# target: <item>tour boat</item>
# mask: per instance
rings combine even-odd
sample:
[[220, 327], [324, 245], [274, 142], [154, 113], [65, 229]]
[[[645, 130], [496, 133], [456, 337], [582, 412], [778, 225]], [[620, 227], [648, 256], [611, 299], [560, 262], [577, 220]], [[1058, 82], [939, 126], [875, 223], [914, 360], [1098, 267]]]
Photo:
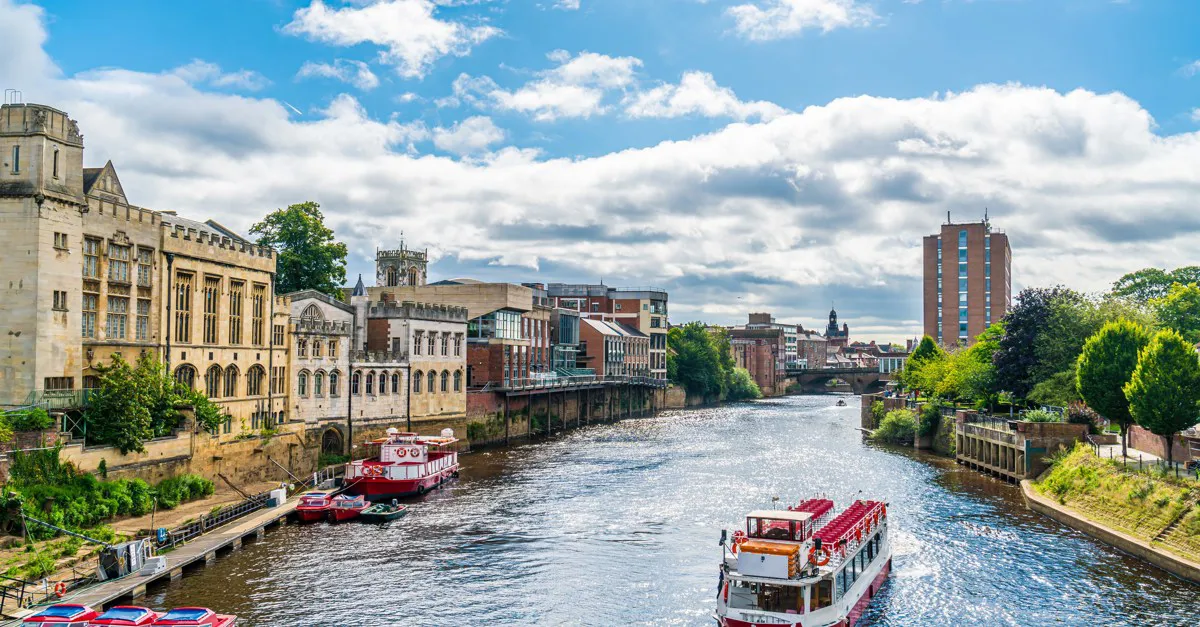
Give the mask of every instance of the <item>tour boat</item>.
[[378, 523], [394, 520], [404, 516], [407, 512], [407, 506], [397, 504], [393, 500], [393, 503], [389, 504], [380, 503], [372, 505], [363, 511], [360, 515], [360, 521]]
[[87, 627], [118, 626], [129, 626], [136, 627], [152, 625], [162, 615], [146, 607], [134, 606], [114, 606], [89, 622]]
[[159, 618], [152, 626], [170, 626], [237, 627], [237, 617], [233, 615], [225, 615], [217, 614], [211, 609], [199, 607], [183, 607], [170, 610]]
[[717, 609], [714, 617], [720, 627], [855, 627], [872, 599], [886, 581], [891, 568], [891, 547], [888, 535], [887, 505], [883, 502], [858, 500], [835, 517], [833, 501], [816, 497], [784, 510], [756, 510], [747, 515], [745, 527], [734, 532], [730, 543], [724, 531], [721, 540], [723, 558], [718, 585]]
[[330, 506], [331, 498], [328, 493], [320, 492], [311, 492], [301, 495], [300, 499], [295, 511], [299, 519], [303, 522], [312, 522], [322, 520], [325, 518]]
[[331, 522], [340, 522], [358, 517], [362, 512], [368, 508], [369, 504], [365, 499], [360, 496], [354, 496], [340, 495], [332, 499], [326, 513], [327, 519]]
[[372, 501], [384, 500], [417, 494], [422, 495], [458, 474], [458, 453], [454, 446], [457, 441], [450, 429], [443, 430], [441, 437], [421, 436], [415, 433], [400, 432], [394, 429], [388, 429], [388, 436], [366, 444], [380, 446], [380, 456], [366, 460], [353, 461], [347, 465], [344, 482], [347, 493], [361, 495]]
[[57, 627], [87, 627], [90, 621], [100, 615], [89, 606], [78, 604], [57, 604], [48, 607], [22, 620], [22, 625], [53, 625]]

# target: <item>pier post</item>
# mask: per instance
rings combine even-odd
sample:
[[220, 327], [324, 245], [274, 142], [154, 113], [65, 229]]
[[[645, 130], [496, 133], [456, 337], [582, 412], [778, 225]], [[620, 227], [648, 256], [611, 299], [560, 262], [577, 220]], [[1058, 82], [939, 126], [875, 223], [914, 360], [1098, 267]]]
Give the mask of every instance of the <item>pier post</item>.
[[217, 555], [215, 551], [211, 551], [206, 553], [204, 557], [205, 564], [210, 564], [216, 561]]
[[146, 596], [146, 584], [139, 584], [133, 588], [130, 592], [130, 598], [135, 600]]
[[505, 432], [504, 439], [505, 437], [505, 446], [509, 445], [510, 441], [510, 421], [509, 410], [508, 395], [504, 393], [502, 407], [502, 414], [504, 422]]
[[176, 568], [171, 570], [169, 574], [170, 580], [174, 581], [183, 578], [183, 568], [179, 567], [181, 568]]

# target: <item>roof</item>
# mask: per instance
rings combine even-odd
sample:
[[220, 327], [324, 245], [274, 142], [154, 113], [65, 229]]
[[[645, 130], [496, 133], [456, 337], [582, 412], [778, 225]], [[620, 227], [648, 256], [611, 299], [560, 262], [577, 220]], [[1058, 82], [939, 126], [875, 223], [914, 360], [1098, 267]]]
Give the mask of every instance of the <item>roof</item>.
[[601, 320], [586, 318], [581, 318], [581, 323], [590, 326], [599, 333], [603, 335], [620, 336], [621, 334], [618, 330], [614, 328], [615, 324]]
[[366, 296], [366, 290], [363, 282], [361, 273], [360, 273], [356, 284], [353, 289], [351, 296]]
[[83, 187], [85, 194], [89, 192], [101, 173], [105, 169], [102, 167], [100, 168], [83, 168]]
[[649, 336], [641, 332], [635, 328], [629, 326], [622, 323], [608, 323], [614, 325], [622, 334], [631, 337], [636, 337], [649, 339]]
[[779, 520], [786, 520], [802, 522], [810, 520], [813, 516], [810, 512], [799, 512], [788, 510], [754, 510], [746, 515], [746, 518], [763, 518]]
[[349, 313], [355, 313], [353, 307], [329, 295], [317, 290], [309, 289], [283, 294], [294, 303], [309, 299], [314, 299], [319, 300]]

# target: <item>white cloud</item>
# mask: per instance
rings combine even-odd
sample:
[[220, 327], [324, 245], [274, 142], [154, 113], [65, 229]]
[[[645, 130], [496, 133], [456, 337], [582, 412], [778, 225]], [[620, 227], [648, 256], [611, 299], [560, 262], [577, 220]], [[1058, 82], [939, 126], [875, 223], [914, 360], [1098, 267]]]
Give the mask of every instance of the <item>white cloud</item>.
[[1191, 115], [1191, 119], [1196, 122], [1200, 122], [1200, 108], [1192, 109]]
[[581, 8], [580, 0], [556, 0], [554, 7], [565, 10], [577, 10]]
[[[782, 319], [814, 323], [832, 297], [853, 328], [861, 318], [885, 340], [913, 334], [920, 316], [920, 237], [936, 230], [949, 209], [962, 220], [981, 217], [984, 207], [1012, 239], [1014, 287], [1063, 283], [1085, 290], [1100, 289], [1125, 272], [1148, 266], [1175, 267], [1190, 263], [1200, 229], [1194, 198], [1200, 197], [1200, 132], [1158, 136], [1154, 120], [1139, 103], [1124, 95], [985, 84], [965, 92], [905, 100], [867, 96], [843, 98], [759, 123], [740, 123], [703, 135], [585, 158], [552, 158], [481, 135], [485, 157], [466, 159], [412, 152], [440, 131], [400, 119], [378, 120], [347, 94], [298, 121], [275, 99], [216, 92], [175, 75], [106, 69], [65, 76], [51, 63], [21, 77], [27, 93], [76, 117], [86, 138], [85, 162], [92, 167], [112, 158], [133, 203], [244, 229], [273, 208], [308, 199], [320, 202], [328, 222], [351, 249], [351, 274], [367, 271], [376, 245], [394, 245], [403, 229], [411, 244], [430, 247], [439, 273], [511, 280], [577, 280], [601, 276], [613, 284], [662, 285], [670, 289], [674, 320], [739, 321], [745, 312], [721, 308], [743, 296]], [[14, 23], [32, 31], [0, 40], [0, 65], [8, 59], [39, 59], [45, 36], [40, 18], [0, 0], [0, 36]], [[454, 128], [441, 129], [444, 144]]]
[[433, 133], [433, 142], [436, 147], [441, 150], [461, 155], [471, 155], [487, 151], [491, 145], [502, 141], [505, 137], [504, 131], [496, 126], [490, 118], [485, 116], [476, 116], [465, 119], [449, 128], [436, 128]]
[[786, 109], [765, 101], [746, 102], [739, 100], [732, 90], [718, 85], [712, 75], [706, 72], [686, 71], [678, 84], [665, 84], [631, 95], [625, 102], [625, 113], [631, 117], [669, 118], [692, 115], [699, 115], [707, 117], [729, 117], [739, 120], [754, 118], [767, 121], [786, 113]]
[[226, 88], [238, 88], [253, 91], [258, 91], [270, 85], [271, 81], [259, 73], [251, 70], [242, 70], [226, 73], [216, 64], [197, 59], [185, 65], [174, 69], [171, 73], [192, 84], [204, 84], [215, 87]]
[[567, 51], [555, 50], [547, 56], [559, 66], [539, 73], [537, 78], [514, 90], [505, 90], [489, 77], [472, 77], [463, 73], [454, 83], [454, 100], [445, 100], [445, 104], [456, 106], [462, 99], [482, 107], [530, 114], [538, 121], [550, 121], [561, 118], [586, 118], [606, 112], [609, 108], [604, 102], [607, 91], [626, 88], [634, 82], [637, 69], [643, 62], [635, 57], [614, 57], [584, 51], [573, 58]]
[[283, 28], [283, 32], [294, 35], [302, 35], [312, 40], [343, 47], [371, 43], [381, 47], [379, 59], [383, 64], [394, 65], [399, 75], [410, 78], [425, 76], [434, 62], [445, 56], [466, 56], [473, 46], [501, 33], [499, 29], [486, 25], [469, 26], [463, 23], [438, 19], [434, 14], [437, 4], [432, 0], [367, 0], [339, 9], [331, 9], [320, 0], [313, 0], [312, 5], [296, 10], [292, 21]]
[[735, 20], [735, 32], [750, 40], [772, 40], [799, 34], [803, 31], [813, 29], [827, 32], [840, 28], [868, 26], [879, 18], [871, 7], [854, 0], [756, 0], [756, 2], [732, 6], [725, 12]]
[[1199, 59], [1182, 66], [1179, 71], [1183, 76], [1190, 77], [1200, 74], [1200, 59]]
[[297, 74], [297, 78], [307, 78], [316, 77], [329, 78], [348, 83], [361, 90], [368, 91], [377, 87], [380, 82], [378, 78], [370, 69], [366, 63], [353, 60], [338, 59], [332, 64], [312, 62], [305, 62]]

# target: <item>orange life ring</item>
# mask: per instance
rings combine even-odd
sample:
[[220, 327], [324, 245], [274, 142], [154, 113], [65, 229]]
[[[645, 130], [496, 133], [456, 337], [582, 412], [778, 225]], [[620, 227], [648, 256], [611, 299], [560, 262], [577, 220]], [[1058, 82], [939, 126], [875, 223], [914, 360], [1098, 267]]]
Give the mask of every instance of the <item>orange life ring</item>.
[[54, 593], [56, 597], [60, 599], [64, 597], [67, 590], [67, 586], [65, 582], [60, 581], [55, 585], [54, 589]]
[[808, 558], [810, 563], [812, 563], [819, 567], [827, 565], [830, 560], [830, 552], [823, 546], [818, 550], [815, 546], [810, 550]]
[[407, 454], [408, 450], [405, 448], [398, 448], [397, 451], [397, 456], [400, 457], [405, 457]]
[[371, 465], [363, 465], [363, 474], [366, 476], [375, 477], [379, 477], [383, 475], [383, 469], [381, 466]]
[[418, 448], [414, 448], [409, 451], [410, 456], [414, 458], [419, 457], [420, 455], [420, 449]]

